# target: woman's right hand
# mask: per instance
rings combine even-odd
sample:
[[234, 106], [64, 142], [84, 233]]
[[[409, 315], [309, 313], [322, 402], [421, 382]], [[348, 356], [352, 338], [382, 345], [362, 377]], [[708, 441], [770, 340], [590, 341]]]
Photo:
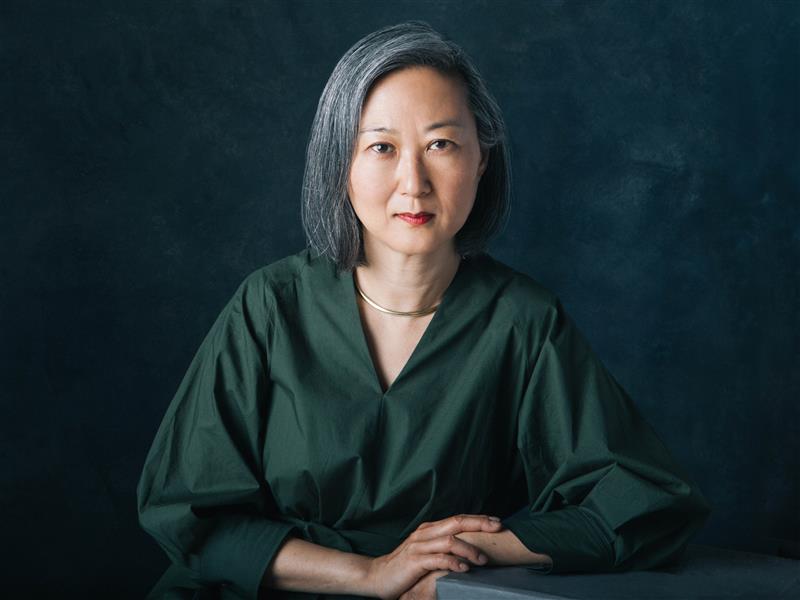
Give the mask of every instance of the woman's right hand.
[[465, 572], [469, 567], [469, 562], [479, 565], [486, 564], [487, 558], [478, 548], [456, 537], [459, 533], [471, 531], [482, 531], [496, 533], [503, 529], [502, 523], [484, 515], [459, 514], [436, 522], [423, 523], [391, 553], [371, 559], [367, 575], [367, 583], [371, 595], [384, 600], [395, 600], [431, 571], [446, 570], [457, 572]]

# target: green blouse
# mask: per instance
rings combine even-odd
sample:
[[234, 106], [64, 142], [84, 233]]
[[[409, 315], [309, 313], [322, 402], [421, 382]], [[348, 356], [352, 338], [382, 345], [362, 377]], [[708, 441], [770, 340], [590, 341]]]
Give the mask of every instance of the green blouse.
[[[305, 250], [250, 273], [221, 312], [195, 356], [164, 417], [146, 460], [137, 493], [141, 526], [153, 536], [179, 570], [198, 585], [213, 586], [235, 597], [256, 598], [261, 577], [289, 533], [331, 548], [373, 556], [389, 553], [421, 523], [461, 513], [494, 514], [531, 550], [553, 557], [552, 573], [646, 569], [677, 558], [711, 511], [708, 503], [594, 353], [555, 295], [536, 281], [485, 254], [463, 260], [442, 301], [406, 365], [386, 392], [380, 385], [361, 325], [352, 272], [337, 273], [334, 264]], [[272, 598], [312, 598], [325, 596], [272, 590], [263, 595]]]

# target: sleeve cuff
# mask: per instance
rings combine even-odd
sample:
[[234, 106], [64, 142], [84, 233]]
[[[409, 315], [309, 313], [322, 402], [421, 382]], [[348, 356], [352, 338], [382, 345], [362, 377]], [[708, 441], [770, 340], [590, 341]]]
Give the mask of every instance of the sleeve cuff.
[[555, 511], [534, 513], [526, 507], [503, 520], [503, 525], [514, 533], [525, 546], [532, 552], [549, 555], [553, 561], [551, 566], [541, 565], [530, 565], [531, 568], [546, 574], [556, 574], [570, 572], [607, 572], [613, 569], [615, 562], [615, 555], [613, 547], [613, 534], [601, 520], [589, 510], [578, 506], [569, 506]]
[[224, 583], [231, 586], [239, 595], [254, 600], [258, 597], [261, 581], [266, 570], [274, 558], [285, 539], [292, 532], [299, 534], [299, 530], [291, 524], [264, 518], [237, 516], [220, 527], [206, 540], [199, 561], [199, 573], [202, 579]]

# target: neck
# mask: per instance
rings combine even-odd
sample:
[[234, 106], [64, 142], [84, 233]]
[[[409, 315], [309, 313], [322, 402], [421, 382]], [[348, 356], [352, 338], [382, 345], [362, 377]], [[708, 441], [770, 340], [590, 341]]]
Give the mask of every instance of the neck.
[[456, 273], [461, 259], [452, 246], [447, 246], [433, 253], [409, 255], [393, 252], [382, 252], [370, 251], [369, 247], [364, 246], [368, 265], [357, 267], [354, 276], [360, 288], [374, 301], [384, 307], [399, 311], [412, 311], [421, 310], [438, 304]]

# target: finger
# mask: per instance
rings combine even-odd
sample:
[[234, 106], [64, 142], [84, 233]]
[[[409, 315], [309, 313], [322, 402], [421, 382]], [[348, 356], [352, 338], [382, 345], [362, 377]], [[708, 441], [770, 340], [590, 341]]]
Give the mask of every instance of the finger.
[[454, 534], [469, 531], [476, 531], [497, 532], [503, 529], [502, 522], [493, 520], [484, 515], [456, 515], [446, 519], [430, 523], [429, 525], [422, 529], [418, 528], [412, 535], [414, 541], [420, 541], [434, 538], [443, 535]]
[[416, 529], [416, 531], [423, 530], [432, 527], [446, 525], [454, 520], [459, 521], [477, 522], [482, 520], [488, 523], [500, 523], [501, 521], [499, 517], [482, 514], [459, 514], [435, 521], [421, 523]]
[[431, 571], [417, 583], [413, 590], [419, 589], [419, 596], [411, 596], [406, 600], [414, 600], [414, 598], [429, 600], [438, 600], [437, 585], [436, 581], [440, 578], [450, 573], [450, 571], [444, 570], [439, 570], [435, 571]]
[[459, 515], [453, 515], [440, 520], [425, 522], [421, 523], [417, 528], [418, 530], [433, 526], [440, 525], [457, 516], [462, 517], [472, 517], [489, 519], [489, 515], [475, 514], [461, 514]]
[[424, 568], [430, 571], [444, 570], [446, 574], [450, 572], [464, 572], [468, 571], [470, 567], [468, 563], [459, 559], [455, 556], [451, 554], [441, 553], [436, 554], [421, 554], [419, 560], [419, 564]]
[[422, 542], [416, 542], [408, 549], [415, 553], [447, 553], [452, 554], [460, 558], [466, 559], [474, 564], [481, 565], [486, 564], [488, 560], [484, 553], [476, 546], [465, 541], [454, 535], [449, 535]]
[[418, 581], [418, 583], [435, 580], [440, 578], [451, 573], [451, 570], [433, 570], [435, 571], [430, 571]]
[[449, 574], [450, 571], [444, 570], [431, 571], [428, 577], [430, 577], [428, 585], [429, 598], [433, 600], [438, 600], [438, 594], [436, 580]]
[[412, 600], [420, 597], [419, 593], [425, 594], [427, 592], [429, 597], [431, 591], [435, 593], [435, 581], [440, 578], [452, 572], [448, 570], [435, 570], [429, 572], [418, 580], [412, 587], [400, 596], [397, 600]]
[[421, 523], [417, 528], [418, 530], [434, 525], [440, 524], [445, 522], [451, 519], [455, 516], [466, 517], [473, 517], [489, 519], [499, 519], [499, 517], [490, 516], [485, 514], [459, 514], [435, 521], [425, 522]]
[[431, 540], [420, 542], [414, 542], [409, 545], [408, 550], [415, 554], [449, 553], [461, 558], [466, 559], [477, 565], [485, 565], [488, 561], [488, 557], [477, 547], [453, 535], [439, 537]]

